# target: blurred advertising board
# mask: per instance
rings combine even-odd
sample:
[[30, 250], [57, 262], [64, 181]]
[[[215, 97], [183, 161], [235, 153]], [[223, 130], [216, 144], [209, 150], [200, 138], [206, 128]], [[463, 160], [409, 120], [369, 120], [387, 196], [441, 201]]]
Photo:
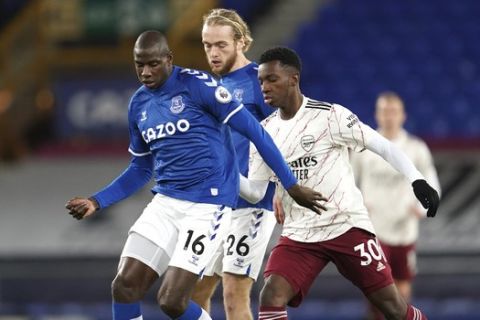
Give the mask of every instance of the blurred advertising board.
[[125, 137], [128, 135], [127, 112], [130, 98], [137, 89], [140, 86], [134, 77], [125, 77], [101, 79], [65, 79], [56, 83], [53, 88], [56, 99], [57, 106], [56, 110], [55, 125], [58, 136], [64, 139], [73, 138], [77, 136], [86, 136], [98, 138], [102, 140], [111, 140], [117, 137]]
[[115, 38], [119, 36], [134, 36], [147, 29], [152, 29], [165, 30], [171, 21], [172, 14], [169, 0], [70, 0], [66, 1], [62, 0], [44, 0], [42, 3], [42, 27], [44, 31], [50, 38], [54, 38], [61, 41], [63, 40], [96, 39]]

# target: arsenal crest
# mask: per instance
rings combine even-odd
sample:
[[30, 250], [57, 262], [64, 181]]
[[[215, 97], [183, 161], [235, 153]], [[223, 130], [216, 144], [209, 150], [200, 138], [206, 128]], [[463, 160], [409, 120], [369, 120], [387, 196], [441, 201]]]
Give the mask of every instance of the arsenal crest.
[[301, 139], [301, 145], [303, 149], [307, 152], [310, 152], [314, 146], [315, 140], [314, 136], [310, 135], [306, 135], [308, 136], [303, 136]]
[[185, 106], [182, 99], [182, 96], [176, 96], [172, 98], [172, 101], [170, 109], [172, 113], [177, 114], [183, 111], [183, 110]]

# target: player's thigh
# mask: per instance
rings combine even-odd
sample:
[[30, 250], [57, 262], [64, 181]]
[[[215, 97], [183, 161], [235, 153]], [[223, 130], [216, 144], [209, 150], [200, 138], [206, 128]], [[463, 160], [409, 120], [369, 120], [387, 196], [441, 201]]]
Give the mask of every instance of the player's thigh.
[[375, 291], [393, 284], [393, 280], [390, 267], [385, 258], [379, 243], [374, 235], [364, 230], [356, 228], [353, 228], [348, 231], [337, 238], [324, 242], [324, 246], [328, 249], [334, 263], [341, 274], [362, 290], [363, 294], [367, 295]]
[[[269, 256], [265, 269], [264, 274], [266, 281], [262, 292], [272, 292], [273, 295], [283, 294], [283, 292], [274, 292], [278, 290], [289, 291], [293, 294], [287, 298], [288, 305], [295, 307], [299, 305], [307, 294], [312, 284], [317, 276], [329, 262], [329, 258], [323, 251], [322, 247], [317, 243], [304, 243], [291, 240], [285, 237], [281, 237]], [[287, 290], [284, 285], [278, 286], [275, 284], [282, 281], [273, 281], [278, 277], [284, 279], [290, 286], [291, 290]]]
[[179, 229], [178, 240], [171, 259], [169, 265], [186, 270], [200, 276], [215, 255], [225, 236], [230, 222], [231, 208], [223, 206], [208, 204], [198, 204], [192, 203], [191, 206], [182, 208], [185, 212], [185, 217], [179, 221]]
[[223, 260], [223, 272], [237, 275], [247, 276], [256, 281], [263, 263], [267, 246], [276, 222], [273, 212], [267, 210], [250, 208], [236, 210], [232, 212], [232, 218], [230, 226], [223, 248], [224, 255]]
[[165, 196], [157, 193], [152, 200], [143, 211], [139, 218], [138, 218], [130, 229], [129, 234], [134, 233], [138, 234], [154, 243], [157, 246], [163, 249], [168, 256], [171, 257], [176, 246], [178, 234], [178, 222], [183, 218], [183, 214], [175, 209], [186, 201], [182, 201]]
[[167, 252], [150, 240], [135, 232], [131, 232], [128, 237], [121, 254], [121, 257], [118, 269], [118, 273], [125, 277], [134, 274], [140, 274], [147, 278], [153, 277], [152, 272], [156, 274], [157, 278], [163, 274], [167, 268], [170, 258]]

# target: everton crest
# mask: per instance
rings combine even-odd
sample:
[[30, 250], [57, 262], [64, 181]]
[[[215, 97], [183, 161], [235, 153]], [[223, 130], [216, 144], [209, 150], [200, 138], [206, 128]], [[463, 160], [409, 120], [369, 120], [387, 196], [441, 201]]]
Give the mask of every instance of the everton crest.
[[234, 89], [233, 94], [233, 96], [238, 102], [242, 102], [243, 98], [243, 96], [244, 90], [242, 89]]
[[170, 109], [172, 113], [177, 114], [183, 111], [185, 107], [184, 102], [183, 104], [182, 96], [176, 96], [172, 98], [172, 101]]

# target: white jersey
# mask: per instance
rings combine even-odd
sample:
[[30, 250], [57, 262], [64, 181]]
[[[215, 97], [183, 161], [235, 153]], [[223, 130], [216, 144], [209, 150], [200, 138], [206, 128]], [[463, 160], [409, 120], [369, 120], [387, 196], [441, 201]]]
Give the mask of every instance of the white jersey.
[[[288, 120], [282, 120], [278, 110], [262, 122], [266, 130], [270, 134], [297, 178], [300, 185], [312, 188], [322, 193], [329, 200], [325, 204], [328, 210], [319, 215], [312, 211], [297, 204], [282, 187], [278, 187], [277, 195], [281, 198], [285, 213], [285, 220], [282, 235], [296, 241], [307, 242], [320, 242], [338, 237], [353, 227], [360, 228], [375, 233], [363, 201], [362, 195], [355, 184], [352, 168], [350, 164], [348, 149], [352, 149], [359, 152], [364, 150], [372, 130], [365, 130], [366, 126], [349, 110], [340, 105], [320, 102], [304, 97], [301, 107], [293, 118]], [[253, 147], [248, 179], [257, 180], [274, 180], [274, 174]]]
[[[357, 182], [361, 190], [372, 221], [379, 239], [383, 242], [390, 245], [409, 245], [414, 243], [418, 236], [418, 216], [414, 212], [425, 212], [416, 198], [411, 185], [407, 179], [382, 158], [373, 152], [368, 151], [361, 154], [352, 154], [352, 164]], [[424, 142], [402, 130], [399, 136], [391, 141], [408, 156], [430, 184], [439, 192], [439, 186], [438, 179], [430, 151]]]

